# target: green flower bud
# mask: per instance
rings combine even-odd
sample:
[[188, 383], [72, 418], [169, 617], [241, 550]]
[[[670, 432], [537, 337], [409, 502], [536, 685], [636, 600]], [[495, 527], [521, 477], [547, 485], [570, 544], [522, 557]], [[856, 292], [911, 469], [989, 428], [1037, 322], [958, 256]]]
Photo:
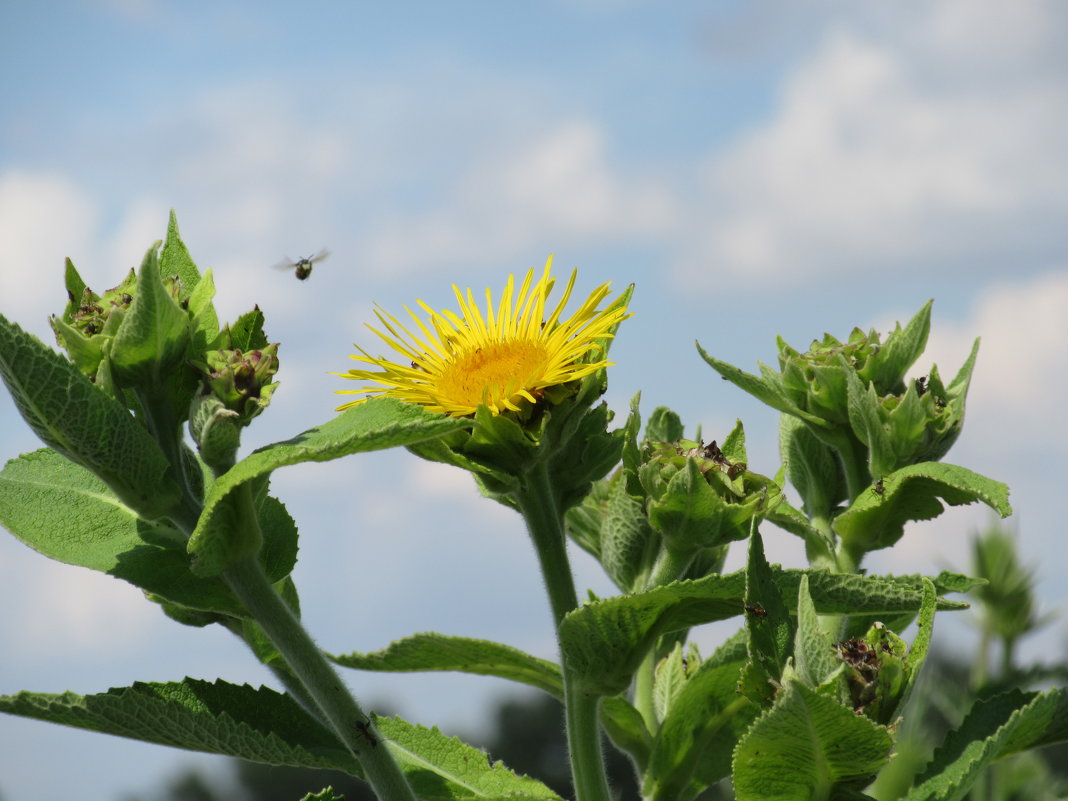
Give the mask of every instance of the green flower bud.
[[876, 622], [862, 638], [852, 637], [836, 645], [837, 654], [845, 666], [845, 676], [851, 700], [855, 711], [882, 725], [889, 725], [895, 716], [908, 686], [911, 670], [906, 660], [908, 648], [904, 641], [881, 623]]
[[[748, 536], [753, 519], [762, 519], [781, 499], [781, 488], [771, 479], [749, 471], [744, 461], [744, 446], [728, 457], [715, 441], [707, 445], [687, 440], [679, 440], [674, 443], [651, 443], [647, 459], [638, 469], [639, 480], [648, 498], [648, 518], [653, 527], [663, 535], [665, 546], [670, 550], [689, 552], [702, 548], [713, 548]], [[728, 439], [741, 441], [740, 424]]]
[[263, 348], [244, 352], [240, 349], [212, 350], [204, 354], [205, 362], [199, 365], [206, 377], [206, 392], [222, 403], [222, 407], [236, 414], [239, 425], [246, 425], [265, 408], [269, 405], [270, 398], [277, 386], [272, 380], [278, 369], [278, 343], [272, 343]]
[[67, 351], [72, 361], [83, 374], [94, 380], [107, 349], [107, 342], [113, 339], [136, 294], [138, 277], [132, 268], [125, 280], [120, 284], [98, 295], [86, 286], [78, 296], [68, 290], [68, 303], [62, 315], [49, 319], [59, 344]]
[[851, 387], [853, 404], [850, 410], [854, 433], [869, 450], [869, 466], [873, 479], [881, 478], [903, 467], [927, 461], [938, 461], [946, 454], [958, 438], [963, 425], [966, 396], [975, 353], [973, 348], [972, 356], [948, 388], [942, 382], [934, 365], [929, 375], [909, 381], [903, 393], [877, 396], [871, 384], [865, 393], [859, 386]]
[[204, 461], [218, 473], [224, 472], [233, 464], [235, 455], [240, 443], [240, 433], [242, 425], [239, 414], [235, 411], [226, 408], [222, 401], [210, 394], [203, 394], [195, 398], [191, 406], [189, 424], [190, 433]]

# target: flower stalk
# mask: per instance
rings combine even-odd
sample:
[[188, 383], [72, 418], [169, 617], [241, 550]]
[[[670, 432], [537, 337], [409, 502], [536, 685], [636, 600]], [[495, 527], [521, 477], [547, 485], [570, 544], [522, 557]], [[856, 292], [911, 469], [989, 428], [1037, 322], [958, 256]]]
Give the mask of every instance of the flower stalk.
[[[554, 628], [558, 631], [564, 616], [579, 605], [567, 554], [563, 520], [547, 466], [542, 462], [527, 474], [524, 488], [515, 494], [519, 509], [525, 520], [537, 553], [553, 616]], [[565, 659], [563, 666], [564, 695], [566, 727], [577, 801], [610, 801], [611, 795], [607, 783], [598, 717], [599, 697], [580, 690], [570, 673]]]
[[[378, 747], [382, 739], [375, 730], [373, 721], [363, 710], [296, 617], [268, 580], [256, 557], [250, 557], [233, 564], [223, 574], [224, 579], [281, 654], [316, 706], [322, 718], [360, 762], [367, 780], [381, 801], [415, 801], [414, 792], [387, 747]], [[241, 525], [258, 527], [252, 505], [251, 488], [246, 484], [234, 491], [245, 496], [239, 504]]]

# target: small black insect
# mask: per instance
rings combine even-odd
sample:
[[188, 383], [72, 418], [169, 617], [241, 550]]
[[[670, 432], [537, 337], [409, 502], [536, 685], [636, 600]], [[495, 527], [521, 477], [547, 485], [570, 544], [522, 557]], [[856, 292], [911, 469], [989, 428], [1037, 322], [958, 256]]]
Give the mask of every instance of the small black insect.
[[325, 259], [330, 255], [330, 251], [326, 249], [322, 249], [316, 254], [294, 261], [287, 257], [284, 261], [274, 265], [275, 269], [294, 269], [297, 279], [302, 281], [307, 279], [310, 275], [312, 271], [313, 265]]
[[885, 491], [883, 479], [880, 479], [876, 481], [872, 489], [873, 492], [877, 495], [882, 496]]
[[746, 603], [744, 606], [745, 611], [757, 618], [763, 618], [767, 617], [767, 611], [759, 604], [752, 604]]
[[369, 719], [365, 721], [358, 721], [355, 725], [359, 733], [359, 735], [366, 739], [373, 749], [378, 746], [378, 740], [371, 731], [371, 720]]

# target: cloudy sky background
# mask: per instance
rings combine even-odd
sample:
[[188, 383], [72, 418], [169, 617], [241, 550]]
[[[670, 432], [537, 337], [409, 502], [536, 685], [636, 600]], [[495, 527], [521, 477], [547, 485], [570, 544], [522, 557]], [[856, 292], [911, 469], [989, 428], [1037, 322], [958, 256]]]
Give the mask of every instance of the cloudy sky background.
[[[0, 312], [50, 342], [47, 315], [63, 306], [62, 260], [69, 255], [94, 289], [115, 285], [164, 229], [171, 206], [200, 269], [213, 268], [224, 320], [260, 304], [271, 339], [282, 341], [281, 389], [245, 440], [248, 449], [292, 435], [331, 417], [352, 342], [378, 349], [363, 326], [375, 301], [392, 310], [419, 297], [438, 308], [451, 305], [451, 284], [501, 287], [506, 274], [541, 265], [551, 251], [558, 271], [580, 267], [579, 290], [636, 283], [633, 312], [614, 346], [608, 403], [620, 413], [638, 390], [644, 412], [669, 404], [710, 438], [723, 436], [740, 416], [747, 426], [752, 468], [772, 475], [777, 467], [776, 416], [719, 379], [697, 356], [692, 342], [748, 370], [773, 359], [776, 332], [801, 349], [826, 330], [844, 338], [854, 325], [885, 330], [935, 297], [932, 344], [914, 372], [954, 374], [976, 336], [983, 337], [964, 434], [948, 459], [1010, 483], [1023, 554], [1037, 566], [1044, 606], [1060, 610], [1068, 599], [1059, 507], [1068, 466], [1068, 429], [1063, 420], [1068, 329], [1068, 92], [1068, 6], [1051, 0], [796, 4], [585, 2], [528, 4], [174, 3], [161, 0], [7, 3], [0, 11]], [[548, 610], [519, 518], [477, 496], [466, 475], [398, 452], [280, 470], [273, 484], [302, 529], [297, 577], [307, 625], [329, 651], [374, 650], [412, 632], [430, 630], [499, 640], [549, 658], [555, 655]], [[179, 627], [121, 581], [43, 559], [10, 536], [0, 538], [0, 690], [97, 692], [137, 680], [177, 680], [186, 675], [258, 684], [270, 680], [231, 635]], [[216, 770], [220, 760], [14, 718], [0, 718], [0, 793], [5, 799], [118, 798], [192, 763]], [[474, 732], [490, 701], [514, 690], [504, 682], [478, 677], [348, 675], [359, 696], [393, 704], [411, 719]], [[965, 566], [969, 534], [990, 518], [975, 507], [913, 529], [894, 550], [871, 557], [872, 570], [925, 571]], [[0, 441], [5, 459], [38, 447], [5, 395], [0, 401]], [[334, 252], [303, 285], [268, 265], [324, 247]], [[803, 553], [789, 534], [766, 532], [771, 558], [798, 567]], [[611, 591], [595, 564], [576, 553], [579, 588]], [[957, 621], [950, 641], [968, 643], [968, 624]], [[1047, 635], [1062, 648], [1063, 619]]]

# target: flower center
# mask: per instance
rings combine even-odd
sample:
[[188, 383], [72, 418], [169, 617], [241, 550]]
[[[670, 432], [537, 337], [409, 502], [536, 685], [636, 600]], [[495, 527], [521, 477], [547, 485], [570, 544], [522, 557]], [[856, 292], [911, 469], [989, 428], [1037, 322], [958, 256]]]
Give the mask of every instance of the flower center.
[[473, 407], [483, 403], [493, 408], [523, 389], [532, 389], [527, 383], [536, 379], [544, 368], [548, 355], [542, 343], [520, 340], [489, 343], [456, 353], [443, 368], [436, 382], [440, 395], [455, 403]]

